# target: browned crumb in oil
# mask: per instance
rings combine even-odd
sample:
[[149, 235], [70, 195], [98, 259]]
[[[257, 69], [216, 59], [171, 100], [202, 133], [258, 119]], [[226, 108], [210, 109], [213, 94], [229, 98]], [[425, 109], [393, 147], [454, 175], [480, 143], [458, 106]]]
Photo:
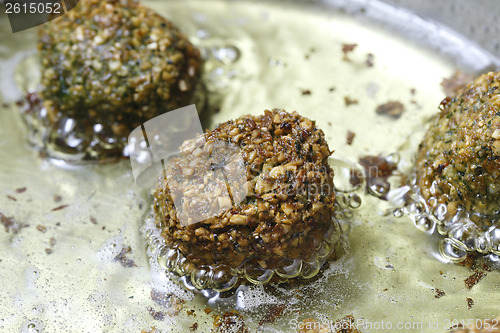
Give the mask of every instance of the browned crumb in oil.
[[0, 212], [0, 222], [4, 227], [6, 232], [9, 233], [11, 230], [13, 234], [16, 234], [23, 228], [29, 227], [29, 225], [24, 223], [16, 222], [13, 217], [8, 217], [4, 215], [4, 214]]
[[44, 233], [48, 230], [47, 229], [45, 226], [41, 225], [37, 225], [36, 229], [41, 232]]
[[[391, 162], [382, 156], [375, 156], [367, 155], [359, 159], [359, 163], [365, 169], [366, 187], [368, 193], [372, 193], [376, 187], [378, 196], [382, 199], [386, 199], [386, 196], [390, 189], [390, 183], [388, 182], [388, 178], [393, 175], [394, 171], [398, 169], [395, 163]], [[350, 183], [355, 186], [362, 182], [357, 173], [351, 172], [351, 178]], [[358, 179], [354, 178], [358, 176]]]
[[441, 83], [441, 85], [446, 96], [451, 98], [456, 96], [461, 89], [465, 87], [468, 83], [474, 79], [474, 75], [466, 74], [458, 70], [453, 73], [453, 75], [449, 78], [444, 78]]
[[133, 260], [128, 258], [126, 254], [130, 254], [132, 250], [130, 246], [124, 246], [121, 251], [114, 259], [114, 261], [119, 261], [123, 267], [137, 267], [137, 266]]
[[54, 202], [58, 203], [62, 201], [62, 196], [58, 195], [54, 195], [54, 196], [53, 198]]
[[156, 303], [161, 306], [166, 310], [164, 313], [171, 317], [178, 315], [182, 309], [184, 305], [185, 301], [170, 293], [168, 294], [160, 291], [156, 289], [152, 289], [150, 295], [151, 299]]
[[368, 53], [367, 56], [365, 63], [367, 66], [368, 67], [373, 67], [374, 65], [374, 55], [372, 53]]
[[205, 308], [204, 311], [206, 314], [210, 314], [212, 311], [213, 310], [209, 308]]
[[346, 61], [350, 61], [349, 56], [348, 58], [349, 53], [353, 52], [358, 45], [359, 44], [352, 43], [354, 44], [343, 43], [342, 46], [343, 60]]
[[50, 210], [52, 211], [56, 211], [61, 210], [69, 206], [68, 204], [64, 204], [66, 205], [61, 205]]
[[92, 224], [97, 224], [97, 221], [95, 217], [90, 217], [90, 220]]
[[308, 89], [302, 89], [301, 91], [302, 95], [311, 95], [311, 91]]
[[474, 305], [474, 300], [471, 298], [467, 298], [467, 305], [468, 309], [471, 309]]
[[220, 333], [227, 333], [231, 332], [238, 333], [248, 333], [249, 331], [246, 325], [243, 317], [236, 311], [232, 311], [225, 313], [221, 316], [214, 316], [214, 328], [215, 332]]
[[401, 102], [397, 101], [389, 101], [385, 103], [380, 105], [376, 108], [375, 112], [380, 115], [386, 115], [392, 118], [397, 119], [402, 115], [405, 110], [404, 106]]
[[8, 199], [13, 201], [17, 201], [17, 199], [9, 195], [7, 195], [7, 197]]
[[17, 193], [23, 193], [28, 189], [25, 187], [20, 187], [22, 188], [18, 188], [14, 191]]
[[313, 47], [311, 47], [309, 51], [308, 50], [308, 54], [307, 52], [304, 57], [305, 59], [309, 59], [312, 54], [313, 53], [317, 50]]
[[193, 309], [189, 310], [186, 310], [186, 312], [188, 316], [192, 316], [196, 317], [195, 310]]
[[50, 248], [46, 248], [45, 251], [47, 255], [49, 255], [53, 253], [53, 250]]
[[476, 258], [471, 254], [467, 254], [466, 258], [457, 264], [464, 266], [468, 268], [472, 268], [473, 264], [474, 265]]
[[192, 331], [196, 331], [198, 328], [198, 323], [194, 322], [196, 323], [192, 323], [194, 324], [188, 328]]
[[395, 163], [391, 162], [386, 158], [380, 155], [376, 156], [370, 155], [359, 158], [359, 163], [364, 167], [367, 172], [367, 178], [382, 178], [386, 179], [391, 176], [396, 169], [397, 169], [397, 165]]
[[360, 102], [356, 99], [354, 99], [348, 96], [344, 96], [344, 101], [346, 106], [354, 105], [359, 103]]
[[282, 304], [278, 305], [273, 305], [259, 322], [259, 325], [263, 325], [269, 323], [274, 323], [278, 318], [282, 316], [286, 309], [286, 305]]
[[468, 289], [470, 289], [477, 284], [480, 280], [486, 276], [486, 273], [483, 271], [476, 271], [470, 276], [464, 280], [465, 284]]
[[153, 318], [154, 320], [163, 321], [165, 316], [165, 313], [161, 311], [157, 311], [151, 307], [147, 307], [147, 309], [150, 314]]
[[433, 297], [437, 298], [440, 298], [446, 295], [444, 291], [437, 288], [435, 288], [434, 290], [435, 292], [435, 296]]
[[356, 134], [353, 132], [349, 130], [348, 129], [346, 137], [346, 141], [347, 145], [352, 145], [354, 139]]

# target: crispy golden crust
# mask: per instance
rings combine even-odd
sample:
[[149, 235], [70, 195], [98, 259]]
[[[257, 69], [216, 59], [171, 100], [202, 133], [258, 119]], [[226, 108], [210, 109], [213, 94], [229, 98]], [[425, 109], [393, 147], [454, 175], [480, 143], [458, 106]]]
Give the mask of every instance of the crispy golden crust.
[[[271, 269], [284, 259], [308, 259], [319, 245], [332, 225], [334, 207], [333, 172], [326, 161], [330, 152], [322, 131], [316, 128], [314, 122], [297, 114], [279, 110], [267, 111], [259, 117], [246, 116], [219, 125], [215, 130], [207, 132], [204, 137], [207, 142], [199, 144], [192, 142], [184, 145], [181, 158], [173, 161], [172, 179], [180, 175], [185, 179], [198, 177], [207, 171], [207, 159], [202, 157], [197, 149], [208, 151], [216, 142], [231, 142], [241, 150], [246, 170], [246, 181], [244, 185], [249, 192], [243, 201], [223, 213], [196, 224], [182, 226], [177, 218], [171, 193], [179, 187], [193, 189], [193, 193], [202, 193], [203, 189], [195, 186], [193, 182], [185, 181], [176, 182], [169, 189], [164, 178], [160, 183], [155, 194], [155, 212], [167, 246], [179, 249], [188, 261], [197, 265], [226, 265], [234, 269], [250, 262]], [[191, 197], [189, 202], [195, 204], [197, 198]]]
[[110, 126], [115, 135], [127, 136], [133, 128], [161, 113], [189, 104], [194, 88], [199, 76], [201, 61], [200, 53], [174, 25], [153, 11], [132, 0], [81, 0], [75, 8], [66, 14], [40, 27], [38, 45], [42, 63], [42, 87], [41, 96], [47, 109], [49, 117], [53, 123], [64, 117], [74, 118], [81, 122], [98, 123]]
[[[447, 218], [454, 216], [459, 209], [464, 209], [469, 213], [493, 216], [493, 221], [498, 219], [500, 209], [500, 73], [489, 73], [480, 77], [462, 89], [456, 97], [452, 99], [447, 98], [442, 103], [442, 109], [433, 122], [419, 148], [419, 153], [417, 161], [417, 183], [423, 196], [433, 209], [441, 204], [447, 205]], [[489, 227], [488, 218], [479, 221], [481, 227]]]

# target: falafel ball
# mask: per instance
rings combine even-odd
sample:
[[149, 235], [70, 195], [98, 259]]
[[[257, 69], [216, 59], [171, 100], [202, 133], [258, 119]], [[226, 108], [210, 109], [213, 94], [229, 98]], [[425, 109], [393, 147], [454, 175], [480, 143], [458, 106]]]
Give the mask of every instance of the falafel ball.
[[[193, 272], [202, 269], [212, 271], [220, 268], [230, 274], [242, 276], [255, 283], [268, 282], [276, 270], [281, 277], [311, 277], [317, 273], [327, 257], [334, 255], [334, 246], [340, 236], [340, 228], [333, 218], [335, 196], [333, 184], [333, 172], [327, 161], [331, 153], [322, 131], [316, 127], [314, 122], [298, 114], [276, 109], [259, 116], [245, 116], [220, 124], [216, 129], [183, 144], [180, 155], [169, 161], [169, 170], [156, 189], [154, 205], [157, 222], [161, 229], [165, 245], [169, 248], [178, 250], [186, 259], [184, 271]], [[215, 216], [185, 224], [180, 221], [181, 212], [175, 194], [182, 189], [184, 195], [180, 205], [194, 207], [194, 211], [199, 211], [201, 201], [227, 207]], [[217, 172], [229, 164], [243, 166], [243, 177], [226, 175], [226, 179], [232, 179], [228, 185], [215, 186], [209, 175], [210, 171]], [[226, 155], [231, 157], [225, 159], [214, 152], [221, 144], [226, 147]], [[230, 202], [220, 198], [227, 188], [230, 195]], [[236, 200], [239, 194], [243, 187], [245, 195]], [[242, 162], [238, 165], [238, 150]], [[294, 260], [297, 267], [292, 269]], [[308, 266], [311, 261], [315, 267]]]
[[162, 113], [190, 104], [194, 89], [200, 75], [201, 59], [199, 50], [170, 22], [152, 10], [144, 7], [136, 0], [80, 0], [77, 6], [66, 14], [40, 26], [38, 47], [42, 66], [40, 95], [51, 123], [61, 127], [66, 119], [73, 119], [91, 133], [95, 124], [100, 136], [112, 136], [117, 141], [124, 141], [131, 131], [146, 121]]
[[463, 88], [454, 99], [446, 98], [441, 104], [441, 112], [436, 116], [419, 147], [417, 162], [417, 184], [422, 195], [433, 210], [442, 207], [441, 212], [445, 219], [449, 220], [462, 210], [471, 216], [478, 227], [485, 230], [498, 221], [500, 211], [500, 73], [491, 72], [481, 76]]

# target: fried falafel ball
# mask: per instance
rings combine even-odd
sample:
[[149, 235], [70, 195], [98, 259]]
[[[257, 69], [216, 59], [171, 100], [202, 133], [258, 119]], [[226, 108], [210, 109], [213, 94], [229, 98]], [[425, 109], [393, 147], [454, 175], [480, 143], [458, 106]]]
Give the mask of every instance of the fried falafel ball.
[[[156, 189], [154, 205], [157, 223], [161, 228], [165, 244], [168, 248], [178, 250], [185, 259], [183, 271], [196, 275], [201, 270], [214, 272], [220, 269], [234, 278], [243, 276], [253, 283], [267, 283], [275, 272], [285, 278], [314, 276], [328, 257], [333, 257], [335, 244], [340, 236], [340, 228], [333, 218], [335, 196], [333, 184], [333, 172], [327, 161], [331, 153], [322, 131], [316, 127], [314, 122], [298, 114], [276, 109], [259, 116], [245, 116], [221, 124], [214, 130], [184, 144], [180, 155], [169, 162], [171, 167]], [[196, 211], [211, 204], [227, 207], [217, 215], [195, 223], [199, 218], [184, 225], [180, 220], [178, 200], [185, 210], [186, 205]], [[227, 185], [215, 186], [209, 172], [224, 171], [228, 164], [243, 166], [243, 178], [226, 171]], [[226, 158], [214, 152], [222, 145], [226, 147]], [[185, 197], [180, 201], [176, 195], [182, 189]], [[224, 199], [222, 194], [228, 189], [230, 199]], [[217, 277], [212, 276], [212, 286], [217, 285]], [[245, 195], [235, 199], [244, 188]], [[238, 150], [242, 161], [238, 165]]]
[[499, 220], [500, 208], [500, 73], [491, 72], [481, 76], [466, 86], [453, 99], [447, 98], [441, 103], [441, 112], [437, 115], [427, 132], [423, 141], [420, 145], [417, 161], [417, 184], [422, 195], [432, 209], [440, 210], [444, 219], [449, 220], [455, 216], [458, 211], [463, 211], [470, 215], [478, 227], [484, 231]]
[[[199, 78], [201, 63], [200, 52], [173, 24], [152, 10], [144, 7], [136, 0], [81, 0], [75, 8], [64, 15], [40, 26], [38, 46], [42, 67], [40, 94], [50, 122], [60, 129], [67, 119], [72, 119], [82, 127], [87, 136], [95, 134], [97, 138], [105, 136], [111, 137], [111, 143], [125, 141], [130, 132], [144, 122], [162, 113], [190, 104], [195, 86]], [[82, 139], [87, 142], [88, 137]]]

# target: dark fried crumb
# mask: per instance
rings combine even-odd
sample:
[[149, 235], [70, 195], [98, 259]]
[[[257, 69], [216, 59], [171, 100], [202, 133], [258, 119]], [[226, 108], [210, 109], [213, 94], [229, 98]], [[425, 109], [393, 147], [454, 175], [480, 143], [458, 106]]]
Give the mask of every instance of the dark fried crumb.
[[354, 51], [354, 49], [359, 45], [357, 44], [350, 44], [344, 43], [343, 45], [342, 43], [343, 60], [346, 61], [350, 61], [348, 54]]
[[467, 254], [466, 258], [460, 262], [459, 261], [459, 265], [460, 265], [464, 266], [468, 268], [472, 268], [472, 267], [475, 263], [475, 259], [476, 259], [471, 253]]
[[130, 246], [124, 246], [121, 251], [114, 259], [114, 261], [119, 261], [123, 267], [137, 267], [137, 266], [133, 260], [128, 258], [127, 258], [126, 254], [131, 253], [131, 251], [132, 251]]
[[24, 101], [22, 100], [18, 100], [15, 102], [17, 106], [23, 106], [24, 105]]
[[17, 193], [22, 193], [26, 191], [28, 189], [25, 187], [20, 187], [22, 188], [18, 188], [14, 191]]
[[397, 101], [389, 101], [389, 102], [379, 105], [375, 110], [377, 114], [382, 115], [386, 115], [391, 117], [395, 119], [397, 119], [401, 116], [405, 109], [404, 105], [401, 102]]
[[374, 65], [374, 55], [372, 53], [368, 53], [367, 56], [365, 63], [366, 63], [367, 67], [373, 67]]
[[49, 255], [53, 253], [53, 250], [49, 248], [46, 248], [45, 251], [47, 255]]
[[7, 103], [3, 103], [2, 106], [4, 108], [8, 108], [9, 106], [9, 104]]
[[61, 210], [69, 206], [70, 205], [65, 204], [67, 205], [62, 205], [52, 209], [51, 211], [56, 211]]
[[441, 85], [447, 97], [453, 97], [457, 95], [460, 90], [464, 87], [471, 81], [474, 79], [474, 75], [467, 74], [457, 70], [453, 74], [450, 78], [444, 78], [441, 83]]
[[17, 201], [17, 199], [9, 195], [7, 195], [7, 198], [13, 201]]
[[311, 47], [309, 51], [308, 50], [308, 54], [307, 52], [304, 57], [305, 59], [309, 59], [312, 53], [313, 53], [317, 50], [313, 47]]
[[[385, 158], [381, 156], [369, 156], [360, 157], [359, 162], [365, 170], [366, 178], [366, 188], [368, 193], [374, 194], [374, 190], [377, 194], [376, 196], [386, 200], [386, 196], [390, 189], [390, 185], [388, 179], [397, 168], [396, 164], [389, 161]], [[351, 174], [351, 184], [358, 185], [353, 182], [360, 182], [360, 180], [355, 178], [354, 174]]]
[[248, 333], [249, 331], [246, 325], [242, 316], [236, 311], [232, 311], [225, 313], [221, 316], [214, 316], [214, 326], [215, 332], [220, 333], [232, 332], [239, 333]]
[[49, 245], [52, 247], [54, 247], [56, 243], [56, 239], [53, 237], [52, 236], [49, 240]]
[[272, 306], [262, 319], [259, 321], [259, 325], [263, 325], [269, 323], [274, 323], [278, 318], [282, 316], [287, 307], [283, 304], [279, 305], [276, 305]]
[[491, 272], [491, 262], [483, 262], [481, 267], [482, 267], [483, 270], [489, 272]]
[[54, 196], [53, 198], [54, 202], [58, 203], [62, 201], [62, 196], [58, 195], [54, 195]]
[[411, 95], [415, 95], [416, 93], [416, 89], [415, 88], [411, 88], [410, 91]]
[[186, 312], [188, 316], [192, 316], [196, 317], [195, 310], [191, 309], [192, 310], [186, 310]]
[[8, 217], [6, 216], [2, 213], [0, 213], [0, 222], [5, 228], [5, 230], [8, 234], [11, 230], [14, 234], [16, 234], [23, 228], [29, 227], [29, 225], [27, 224], [17, 222], [12, 218], [14, 217]]
[[152, 289], [150, 295], [152, 300], [159, 305], [168, 310], [165, 314], [169, 315], [171, 317], [179, 314], [185, 302], [184, 300], [180, 299], [173, 294], [167, 294], [156, 289]]
[[96, 224], [97, 224], [97, 221], [95, 217], [90, 217], [90, 219], [91, 223]]
[[471, 298], [467, 298], [467, 305], [468, 309], [471, 309], [474, 305], [474, 300]]
[[470, 289], [475, 285], [483, 278], [488, 274], [483, 271], [477, 271], [463, 281], [465, 282], [465, 284], [468, 289]]
[[444, 291], [437, 288], [435, 288], [434, 291], [435, 291], [435, 295], [434, 297], [436, 298], [440, 298], [444, 296], [445, 296], [445, 292]]
[[212, 311], [213, 310], [209, 308], [205, 308], [204, 311], [206, 314], [210, 314]]
[[302, 95], [311, 95], [311, 91], [307, 89], [304, 89], [301, 91]]
[[350, 183], [352, 186], [358, 188], [356, 187], [360, 186], [364, 178], [362, 174], [356, 170], [355, 169], [351, 169], [350, 172]]
[[148, 307], [147, 309], [149, 313], [150, 313], [154, 320], [163, 321], [165, 316], [165, 313], [161, 311], [155, 311], [152, 307]]
[[44, 233], [48, 230], [47, 229], [46, 227], [42, 225], [38, 225], [36, 228], [37, 230], [43, 233]]
[[352, 99], [348, 96], [344, 96], [344, 101], [346, 106], [349, 106], [354, 104], [358, 104], [358, 100], [356, 99]]
[[334, 92], [336, 88], [334, 87], [330, 87], [329, 90], [329, 92]]
[[188, 328], [192, 331], [196, 331], [198, 327], [198, 323], [195, 322], [191, 327]]
[[355, 137], [355, 133], [349, 130], [348, 130], [346, 138], [346, 142], [348, 145], [352, 145], [353, 141]]

